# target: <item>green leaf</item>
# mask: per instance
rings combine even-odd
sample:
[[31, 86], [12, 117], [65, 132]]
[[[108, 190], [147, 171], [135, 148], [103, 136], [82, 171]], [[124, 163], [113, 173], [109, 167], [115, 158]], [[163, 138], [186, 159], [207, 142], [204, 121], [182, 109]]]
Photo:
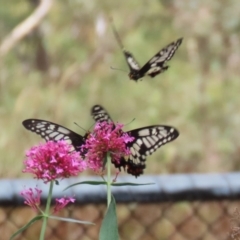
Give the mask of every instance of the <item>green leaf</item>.
[[30, 226], [35, 222], [43, 218], [43, 216], [41, 215], [39, 215], [35, 217], [31, 220], [24, 226], [21, 228], [11, 236], [10, 240], [12, 239], [17, 235], [22, 232]]
[[119, 239], [118, 228], [116, 210], [116, 204], [113, 195], [111, 197], [111, 202], [109, 206], [105, 216], [102, 223], [100, 231], [99, 240], [117, 240]]
[[[83, 184], [94, 185], [106, 185], [108, 184], [104, 181], [83, 181], [81, 182], [75, 183], [71, 185], [70, 185], [66, 188], [62, 191], [64, 191], [72, 187]], [[137, 184], [139, 183], [124, 182], [126, 183], [113, 183], [110, 185], [115, 186], [136, 186], [151, 185], [156, 183], [143, 183]]]
[[143, 183], [137, 184], [139, 183], [124, 182], [126, 183], [112, 183], [112, 186], [139, 186], [148, 185], [152, 185], [156, 183]]
[[95, 225], [94, 223], [86, 221], [82, 221], [70, 218], [65, 218], [54, 216], [49, 216], [49, 218], [58, 220], [63, 221], [75, 223], [77, 223], [89, 225]]
[[108, 184], [104, 181], [84, 181], [80, 182], [70, 185], [66, 188], [62, 191], [64, 191], [71, 187], [83, 184], [94, 185], [104, 185]]

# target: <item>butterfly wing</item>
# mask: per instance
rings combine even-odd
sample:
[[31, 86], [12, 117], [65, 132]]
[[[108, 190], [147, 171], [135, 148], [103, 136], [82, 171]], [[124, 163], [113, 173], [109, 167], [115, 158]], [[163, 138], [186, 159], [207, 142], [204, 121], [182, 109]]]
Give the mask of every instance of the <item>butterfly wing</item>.
[[150, 126], [137, 129], [127, 132], [127, 133], [135, 138], [132, 142], [127, 144], [127, 146], [130, 150], [131, 154], [120, 161], [121, 164], [124, 168], [127, 167], [127, 172], [137, 177], [142, 174], [144, 169], [146, 165], [145, 164], [146, 158], [162, 146], [175, 139], [179, 136], [179, 132], [174, 128], [170, 126], [158, 125], [153, 125], [155, 126]]
[[130, 70], [130, 73], [128, 74], [137, 74], [141, 68], [140, 66], [134, 57], [131, 53], [125, 50], [123, 50], [124, 55], [126, 59], [128, 66]]
[[103, 121], [109, 122], [113, 122], [113, 121], [108, 113], [102, 106], [98, 105], [94, 105], [91, 110], [91, 114], [96, 122], [105, 122]]
[[122, 50], [128, 65], [129, 69], [130, 69], [130, 73], [128, 74], [137, 74], [141, 67], [140, 66], [131, 53], [125, 50], [125, 49], [118, 33], [113, 23], [112, 19], [109, 20], [111, 20], [111, 24], [114, 35], [119, 45]]
[[174, 55], [179, 46], [181, 45], [183, 38], [181, 38], [171, 43], [164, 48], [162, 49], [149, 60], [139, 71], [139, 75], [142, 76], [148, 75], [152, 77], [154, 77], [159, 74], [167, 70], [168, 68], [168, 66], [164, 66], [165, 63], [171, 59]]
[[47, 141], [55, 141], [64, 140], [73, 146], [73, 147], [76, 151], [80, 151], [80, 147], [85, 143], [85, 135], [84, 137], [62, 126], [55, 123], [44, 120], [36, 119], [27, 119], [22, 122], [23, 125], [26, 129], [36, 133], [37, 134]]

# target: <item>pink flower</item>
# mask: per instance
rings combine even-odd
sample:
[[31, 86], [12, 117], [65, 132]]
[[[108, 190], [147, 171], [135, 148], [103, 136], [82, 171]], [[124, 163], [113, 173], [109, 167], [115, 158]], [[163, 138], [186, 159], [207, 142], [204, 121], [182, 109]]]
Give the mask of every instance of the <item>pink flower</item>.
[[135, 139], [122, 131], [123, 125], [121, 124], [117, 124], [106, 122], [102, 122], [96, 124], [94, 129], [92, 133], [91, 132], [86, 141], [85, 145], [82, 146], [82, 151], [87, 152], [85, 156], [87, 160], [88, 167], [92, 169], [97, 172], [101, 170], [104, 166], [104, 160], [107, 153], [109, 152], [112, 160], [112, 162], [119, 162], [120, 158], [130, 154], [130, 150], [126, 147], [126, 143], [130, 142]]
[[[42, 191], [43, 190], [41, 190], [36, 187], [34, 190], [32, 188], [26, 189], [20, 192], [20, 195], [24, 197], [25, 199], [24, 203], [30, 206], [34, 211], [38, 212], [38, 205], [39, 207], [41, 200], [40, 202], [40, 198]], [[35, 194], [34, 192], [35, 189]]]
[[80, 154], [76, 151], [72, 151], [72, 146], [68, 144], [64, 141], [52, 142], [54, 141], [49, 141], [44, 144], [40, 144], [39, 146], [32, 147], [26, 154], [27, 159], [24, 162], [26, 168], [22, 171], [34, 174], [37, 179], [42, 179], [45, 183], [54, 180], [58, 178], [67, 178], [73, 176], [77, 176], [81, 172], [86, 169], [86, 163], [80, 158]]
[[68, 198], [66, 197], [64, 198], [55, 199], [56, 203], [55, 207], [54, 208], [53, 213], [57, 213], [58, 212], [65, 207], [68, 203], [73, 202], [71, 203], [75, 202], [75, 199], [73, 198], [68, 197]]

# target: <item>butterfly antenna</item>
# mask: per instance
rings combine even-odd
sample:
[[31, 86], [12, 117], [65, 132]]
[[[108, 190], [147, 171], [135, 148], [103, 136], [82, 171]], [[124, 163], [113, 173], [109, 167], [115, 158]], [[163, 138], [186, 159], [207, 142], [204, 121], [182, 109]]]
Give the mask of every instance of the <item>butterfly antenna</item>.
[[113, 32], [116, 39], [121, 49], [124, 50], [124, 47], [121, 40], [119, 35], [117, 31], [113, 22], [113, 20], [110, 16], [110, 21]]
[[84, 131], [87, 132], [87, 130], [82, 127], [75, 122], [73, 123]]
[[90, 132], [89, 129], [91, 129], [96, 123], [97, 122], [94, 123], [89, 127], [88, 132]]
[[128, 72], [124, 70], [123, 69], [115, 68], [111, 66], [109, 67], [113, 70], [118, 70], [124, 72]]
[[123, 125], [126, 126], [130, 124], [134, 121], [135, 121], [135, 118], [134, 118], [128, 123]]

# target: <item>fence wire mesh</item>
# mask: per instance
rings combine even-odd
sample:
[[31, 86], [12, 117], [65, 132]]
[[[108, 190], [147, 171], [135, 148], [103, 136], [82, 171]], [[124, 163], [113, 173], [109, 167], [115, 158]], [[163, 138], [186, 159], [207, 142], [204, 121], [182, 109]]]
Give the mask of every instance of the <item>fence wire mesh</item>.
[[[167, 200], [157, 201], [149, 196], [148, 201], [143, 200], [138, 189], [137, 195], [139, 201], [123, 201], [125, 193], [121, 191], [117, 198], [117, 211], [119, 231], [121, 240], [210, 240], [226, 240], [230, 239], [239, 240], [239, 221], [240, 215], [236, 210], [240, 204], [240, 200], [236, 199], [232, 199], [232, 193], [240, 190], [230, 186], [231, 190], [228, 195], [215, 200], [211, 200], [208, 193], [208, 199], [204, 201], [204, 199], [191, 201], [185, 200], [178, 198], [176, 200], [171, 196], [176, 196], [176, 192], [180, 193], [177, 187], [175, 192], [168, 193], [172, 201]], [[102, 219], [106, 209], [106, 205], [104, 201], [98, 199], [94, 202], [84, 203], [84, 199], [78, 199], [77, 203], [63, 210], [58, 216], [66, 217], [93, 222], [95, 226], [89, 226], [72, 223], [58, 221], [50, 219], [48, 225], [46, 236], [45, 240], [97, 240]], [[15, 197], [14, 202], [6, 204], [6, 201], [0, 205], [0, 231], [1, 235], [0, 239], [9, 239], [12, 234], [24, 225], [36, 215], [30, 208], [25, 206]], [[41, 226], [41, 222], [37, 222], [14, 239], [23, 240], [33, 240], [38, 239]], [[210, 185], [214, 183], [209, 175], [205, 175]], [[219, 197], [219, 189], [215, 185], [214, 191]], [[143, 190], [142, 196], [150, 193]], [[128, 193], [136, 196], [134, 190]], [[227, 190], [222, 188], [223, 193]], [[204, 198], [200, 193], [199, 197]], [[186, 189], [181, 190], [186, 193]], [[98, 192], [97, 187], [94, 191]], [[166, 186], [170, 183], [166, 182]], [[93, 192], [93, 189], [88, 190]], [[195, 189], [196, 193], [199, 190]]]

